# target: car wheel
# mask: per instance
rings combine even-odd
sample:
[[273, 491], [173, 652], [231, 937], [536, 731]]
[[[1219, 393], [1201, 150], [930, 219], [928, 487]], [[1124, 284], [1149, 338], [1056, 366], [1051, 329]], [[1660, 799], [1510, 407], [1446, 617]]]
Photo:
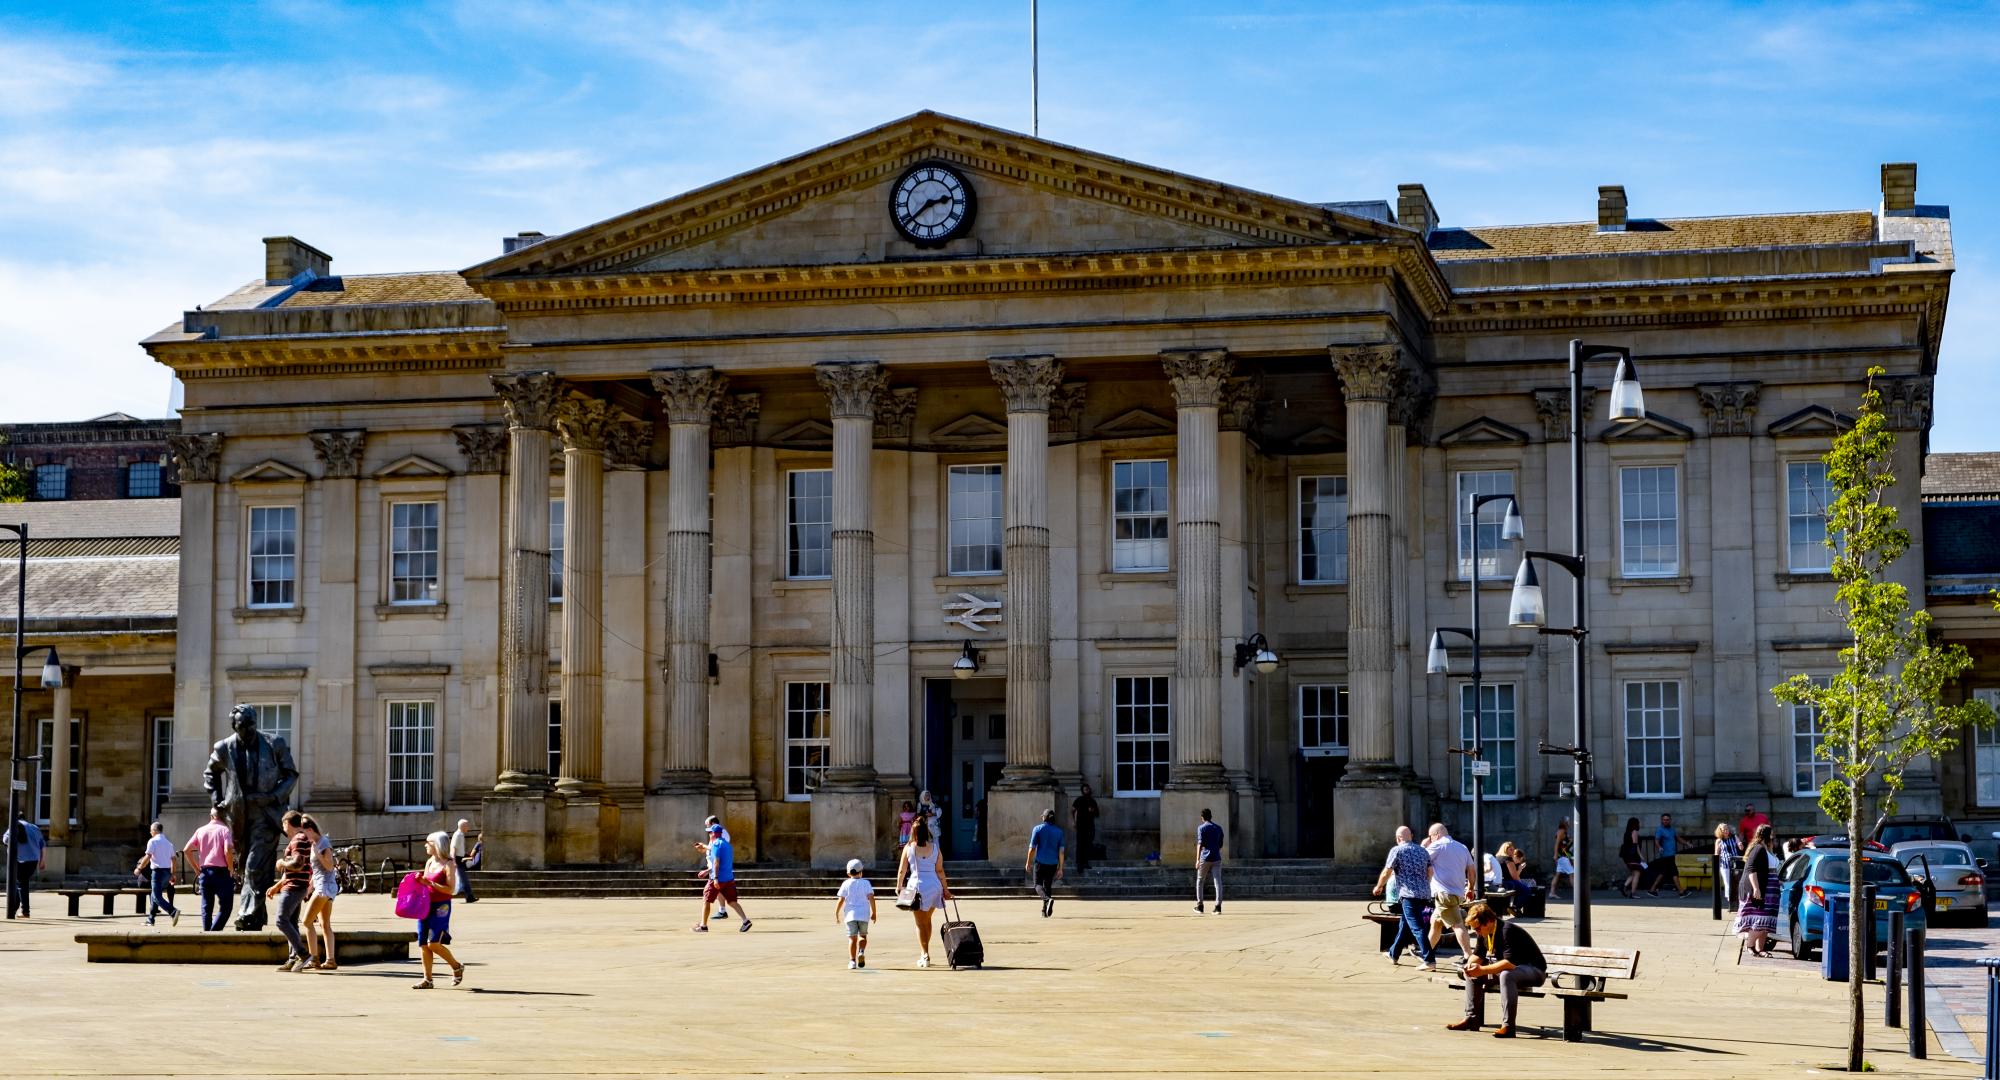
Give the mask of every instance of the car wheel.
[[1790, 929], [1790, 942], [1792, 954], [1797, 961], [1810, 962], [1815, 958], [1814, 943], [1805, 937], [1802, 920], [1795, 917], [1792, 921]]

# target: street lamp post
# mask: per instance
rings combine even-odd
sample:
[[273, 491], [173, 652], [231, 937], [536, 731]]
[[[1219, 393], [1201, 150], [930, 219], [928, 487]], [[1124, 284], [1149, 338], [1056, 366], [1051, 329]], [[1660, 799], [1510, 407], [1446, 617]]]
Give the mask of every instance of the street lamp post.
[[[1518, 569], [1510, 607], [1510, 625], [1571, 638], [1574, 648], [1572, 675], [1574, 744], [1560, 747], [1543, 740], [1538, 747], [1542, 753], [1573, 758], [1572, 803], [1575, 913], [1573, 923], [1573, 943], [1581, 948], [1591, 945], [1588, 796], [1591, 779], [1591, 758], [1587, 725], [1587, 552], [1584, 508], [1583, 365], [1593, 359], [1618, 361], [1609, 403], [1609, 419], [1616, 424], [1635, 423], [1645, 418], [1642, 392], [1628, 347], [1592, 345], [1575, 338], [1568, 344], [1569, 414], [1571, 552], [1526, 551]], [[1567, 628], [1548, 628], [1541, 585], [1532, 564], [1538, 558], [1560, 567], [1572, 576], [1574, 624]]]
[[[43, 688], [57, 688], [63, 683], [60, 661], [54, 646], [44, 645], [28, 647], [24, 642], [26, 612], [25, 593], [29, 528], [26, 523], [15, 525], [0, 523], [0, 528], [14, 533], [18, 536], [17, 599], [14, 640], [15, 663], [13, 680], [12, 717], [10, 740], [6, 832], [12, 840], [18, 841], [14, 834], [20, 817], [20, 793], [27, 787], [20, 777], [20, 764], [39, 760], [38, 756], [22, 755], [23, 690], [25, 657], [32, 652], [46, 650], [49, 656], [42, 670]], [[8, 914], [12, 918], [17, 886], [17, 862], [14, 844], [10, 843], [6, 856], [5, 881], [9, 907]], [[52, 808], [52, 812], [67, 812], [67, 807]], [[58, 737], [67, 738], [68, 732], [59, 732]]]
[[1448, 658], [1442, 642], [1442, 634], [1450, 633], [1468, 639], [1471, 649], [1470, 685], [1474, 707], [1471, 747], [1453, 747], [1450, 752], [1468, 757], [1472, 783], [1472, 847], [1479, 865], [1474, 886], [1475, 898], [1483, 898], [1486, 881], [1484, 864], [1483, 794], [1485, 777], [1490, 768], [1484, 757], [1484, 741], [1481, 642], [1479, 608], [1481, 550], [1479, 512], [1486, 504], [1505, 501], [1507, 505], [1499, 536], [1504, 542], [1524, 539], [1525, 531], [1517, 500], [1511, 494], [1472, 494], [1467, 501], [1468, 519], [1471, 525], [1470, 625], [1466, 627], [1439, 627], [1433, 632], [1427, 662], [1427, 674], [1448, 674]]

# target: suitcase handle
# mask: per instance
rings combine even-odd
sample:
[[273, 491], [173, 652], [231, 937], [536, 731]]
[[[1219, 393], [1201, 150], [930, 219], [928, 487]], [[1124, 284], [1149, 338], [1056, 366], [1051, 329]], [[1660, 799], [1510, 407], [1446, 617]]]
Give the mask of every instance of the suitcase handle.
[[951, 907], [951, 922], [962, 922], [959, 912], [957, 899], [954, 897], [949, 900]]

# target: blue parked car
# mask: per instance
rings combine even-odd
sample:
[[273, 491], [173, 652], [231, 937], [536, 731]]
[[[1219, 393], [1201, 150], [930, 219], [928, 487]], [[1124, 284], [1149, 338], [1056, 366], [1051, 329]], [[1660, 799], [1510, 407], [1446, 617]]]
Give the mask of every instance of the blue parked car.
[[[1824, 936], [1828, 895], [1846, 896], [1849, 888], [1849, 852], [1845, 847], [1800, 849], [1781, 865], [1779, 873], [1779, 935], [1789, 941], [1795, 959], [1812, 961]], [[1888, 940], [1888, 921], [1891, 910], [1903, 910], [1908, 927], [1922, 927], [1927, 923], [1922, 888], [1912, 880], [1902, 863], [1887, 854], [1865, 853], [1864, 880], [1875, 887], [1875, 940], [1882, 949]]]

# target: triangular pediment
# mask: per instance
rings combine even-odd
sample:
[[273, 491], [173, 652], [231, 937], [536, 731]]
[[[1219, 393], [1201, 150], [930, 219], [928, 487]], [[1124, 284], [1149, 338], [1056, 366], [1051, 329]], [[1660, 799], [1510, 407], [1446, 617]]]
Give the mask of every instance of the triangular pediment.
[[988, 446], [993, 445], [1004, 445], [1007, 439], [1007, 427], [1003, 424], [980, 414], [967, 414], [936, 429], [930, 435], [931, 441], [939, 444]]
[[[923, 112], [566, 234], [547, 238], [464, 271], [469, 282], [506, 278], [866, 264], [933, 257], [970, 258], [1040, 254], [1309, 245], [1409, 237], [1409, 230], [1326, 206], [1259, 193], [930, 112]], [[896, 230], [889, 211], [890, 193], [907, 168], [937, 162], [959, 172], [973, 190], [974, 209], [966, 235], [938, 249], [920, 249]]]
[[1767, 429], [1768, 434], [1774, 436], [1827, 436], [1836, 435], [1852, 427], [1853, 419], [1820, 405], [1810, 405], [1773, 422]]
[[1529, 437], [1525, 431], [1486, 416], [1481, 416], [1458, 426], [1438, 438], [1440, 446], [1475, 445], [1519, 445], [1528, 443]]
[[1689, 426], [1657, 413], [1648, 412], [1637, 422], [1610, 425], [1599, 436], [1605, 442], [1616, 442], [1660, 440], [1692, 440], [1696, 433]]
[[232, 474], [231, 481], [237, 483], [266, 483], [303, 481], [311, 478], [308, 474], [297, 468], [275, 459], [266, 459]]
[[1175, 434], [1178, 430], [1175, 422], [1143, 408], [1137, 408], [1125, 412], [1097, 426], [1095, 430], [1096, 434], [1106, 437], [1137, 437]]
[[773, 445], [798, 448], [819, 449], [830, 447], [833, 441], [833, 430], [827, 422], [815, 419], [807, 419], [786, 427], [770, 439]]
[[418, 455], [408, 455], [390, 463], [373, 473], [375, 479], [430, 478], [451, 476], [451, 471], [442, 465]]

